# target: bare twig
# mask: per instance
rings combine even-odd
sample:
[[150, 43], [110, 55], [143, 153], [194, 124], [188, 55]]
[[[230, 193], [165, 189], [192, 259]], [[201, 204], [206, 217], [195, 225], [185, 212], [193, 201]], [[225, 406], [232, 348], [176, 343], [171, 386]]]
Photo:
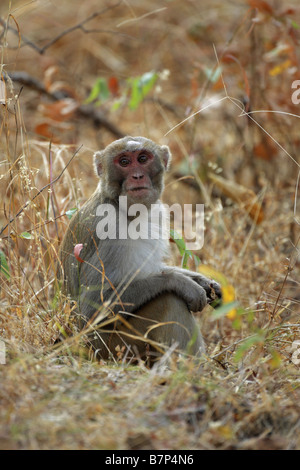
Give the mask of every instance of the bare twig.
[[[94, 19], [110, 10], [115, 8], [123, 2], [120, 1], [110, 6], [109, 6], [98, 12], [95, 12], [84, 20], [69, 28], [65, 30], [58, 35], [50, 41], [46, 43], [43, 47], [40, 47], [29, 39], [22, 35], [19, 30], [9, 26], [7, 22], [0, 17], [0, 23], [3, 27], [12, 32], [16, 35], [22, 40], [23, 45], [27, 45], [42, 55], [46, 52], [45, 51], [53, 45], [63, 37], [78, 29], [85, 33], [90, 33], [101, 32], [117, 34], [124, 34], [114, 31], [98, 29], [92, 29], [90, 30], [85, 28], [84, 25]], [[9, 16], [12, 17], [12, 15]]]
[[[102, 30], [89, 30], [85, 29], [84, 25], [94, 19], [121, 4], [121, 1], [107, 7], [100, 11], [94, 13], [79, 23], [69, 28], [61, 33], [42, 47], [40, 47], [28, 39], [21, 35], [17, 22], [16, 24], [16, 28], [9, 26], [7, 22], [0, 18], [0, 24], [5, 28], [11, 31], [25, 44], [31, 47], [39, 53], [42, 54], [60, 39], [64, 36], [78, 29], [79, 29], [86, 33], [99, 32]], [[97, 110], [91, 105], [82, 105], [78, 107], [77, 112], [81, 116], [92, 120], [95, 126], [99, 127], [103, 126], [117, 138], [123, 137], [125, 134], [106, 118], [101, 111]], [[61, 91], [49, 92], [41, 82], [27, 73], [18, 71], [7, 75], [13, 80], [11, 81], [16, 81], [46, 95], [53, 100], [58, 100], [63, 99], [67, 96]], [[116, 34], [121, 34], [117, 32]]]
[[[8, 76], [13, 82], [17, 82], [22, 84], [35, 90], [45, 95], [54, 101], [59, 100], [66, 98], [65, 92], [58, 90], [59, 91], [50, 92], [46, 89], [42, 82], [33, 77], [26, 72], [17, 71], [8, 74]], [[77, 114], [85, 118], [91, 119], [96, 127], [104, 127], [116, 137], [119, 138], [124, 137], [125, 134], [116, 126], [105, 117], [103, 113], [99, 110], [95, 109], [93, 105], [82, 105], [77, 108]]]
[[82, 105], [77, 109], [77, 113], [83, 117], [87, 118], [92, 120], [94, 125], [97, 127], [104, 127], [112, 134], [118, 138], [123, 138], [126, 134], [120, 130], [117, 126], [107, 119], [101, 111], [94, 108], [93, 105]]

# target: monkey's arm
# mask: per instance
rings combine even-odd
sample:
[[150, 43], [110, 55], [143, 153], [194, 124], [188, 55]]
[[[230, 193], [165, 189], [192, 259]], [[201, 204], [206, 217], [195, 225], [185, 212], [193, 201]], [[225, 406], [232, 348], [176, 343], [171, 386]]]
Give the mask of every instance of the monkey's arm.
[[127, 289], [122, 296], [122, 302], [133, 302], [134, 306], [134, 310], [148, 302], [159, 295], [166, 292], [173, 292], [185, 301], [189, 309], [190, 310], [195, 312], [203, 310], [207, 302], [206, 293], [202, 286], [201, 286], [192, 279], [185, 276], [179, 272], [169, 272], [155, 273], [143, 278], [135, 280]]
[[[103, 301], [111, 301], [110, 308], [116, 313], [122, 311], [133, 312], [161, 294], [168, 292], [173, 292], [184, 300], [190, 310], [195, 312], [200, 311], [204, 308], [207, 303], [207, 298], [205, 290], [191, 278], [185, 276], [179, 272], [162, 272], [154, 273], [144, 277], [133, 280], [123, 293], [121, 288], [116, 288], [120, 295], [118, 300], [116, 293], [110, 288], [106, 286], [103, 291]], [[92, 305], [94, 308], [92, 313], [101, 308], [100, 294], [97, 288], [93, 289], [91, 285], [87, 287], [82, 284], [80, 295], [80, 312], [86, 317], [91, 318], [91, 309]]]
[[193, 280], [195, 282], [205, 290], [207, 298], [207, 302], [210, 303], [214, 302], [217, 304], [221, 303], [222, 297], [221, 286], [217, 282], [206, 277], [196, 272], [176, 267], [164, 266], [164, 272], [175, 272]]

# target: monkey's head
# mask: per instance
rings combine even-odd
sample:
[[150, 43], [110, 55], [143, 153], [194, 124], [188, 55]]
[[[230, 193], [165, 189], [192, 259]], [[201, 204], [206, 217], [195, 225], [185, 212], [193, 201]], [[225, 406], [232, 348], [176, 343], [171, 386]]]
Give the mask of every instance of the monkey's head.
[[103, 150], [95, 153], [94, 160], [96, 170], [101, 182], [101, 191], [102, 195], [106, 201], [116, 202], [119, 196], [127, 196], [128, 206], [135, 203], [141, 203], [148, 207], [159, 199], [164, 186], [164, 172], [168, 169], [171, 159], [171, 154], [168, 146], [164, 145], [160, 146], [149, 139], [142, 137], [134, 137], [128, 136], [115, 141], [109, 145]]

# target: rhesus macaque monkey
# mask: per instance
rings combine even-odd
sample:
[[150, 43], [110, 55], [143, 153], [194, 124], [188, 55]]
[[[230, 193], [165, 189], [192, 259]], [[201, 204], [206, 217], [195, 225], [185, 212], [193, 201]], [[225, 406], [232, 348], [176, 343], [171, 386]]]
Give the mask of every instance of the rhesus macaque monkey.
[[[205, 349], [203, 338], [191, 312], [201, 311], [209, 301], [222, 298], [219, 284], [195, 272], [165, 265], [164, 259], [168, 256], [169, 237], [162, 237], [161, 222], [153, 221], [150, 216], [151, 205], [156, 204], [163, 209], [160, 199], [164, 184], [164, 174], [170, 165], [171, 156], [169, 148], [165, 145], [161, 146], [146, 138], [128, 136], [112, 143], [103, 150], [95, 153], [94, 160], [96, 171], [101, 181], [92, 196], [72, 219], [61, 246], [60, 257], [65, 292], [77, 301], [76, 311], [79, 315], [82, 327], [93, 324], [95, 329], [91, 336], [91, 340], [98, 355], [104, 359], [116, 355], [116, 347], [126, 345], [126, 355], [144, 358], [148, 354], [158, 355], [173, 344], [178, 349], [199, 356]], [[142, 204], [145, 210], [137, 222], [147, 228], [140, 231], [140, 238], [128, 236], [130, 225], [135, 222], [134, 204]], [[74, 255], [74, 247], [83, 244], [79, 257]], [[148, 236], [153, 228], [155, 233], [161, 232], [159, 236]], [[126, 208], [120, 206], [126, 201]]]

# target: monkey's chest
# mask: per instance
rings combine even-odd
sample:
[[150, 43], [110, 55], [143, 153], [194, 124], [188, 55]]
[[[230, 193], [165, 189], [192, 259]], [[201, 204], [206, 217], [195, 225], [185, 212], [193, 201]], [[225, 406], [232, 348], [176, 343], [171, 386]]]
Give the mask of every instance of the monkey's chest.
[[111, 280], [113, 282], [117, 283], [129, 279], [133, 276], [136, 278], [146, 277], [150, 273], [160, 272], [163, 261], [168, 251], [168, 245], [165, 240], [160, 239], [156, 240], [147, 239], [149, 240], [140, 239], [134, 240], [128, 239], [126, 240], [118, 240], [117, 243], [110, 243], [110, 249], [106, 253], [105, 260], [103, 260], [106, 273]]

